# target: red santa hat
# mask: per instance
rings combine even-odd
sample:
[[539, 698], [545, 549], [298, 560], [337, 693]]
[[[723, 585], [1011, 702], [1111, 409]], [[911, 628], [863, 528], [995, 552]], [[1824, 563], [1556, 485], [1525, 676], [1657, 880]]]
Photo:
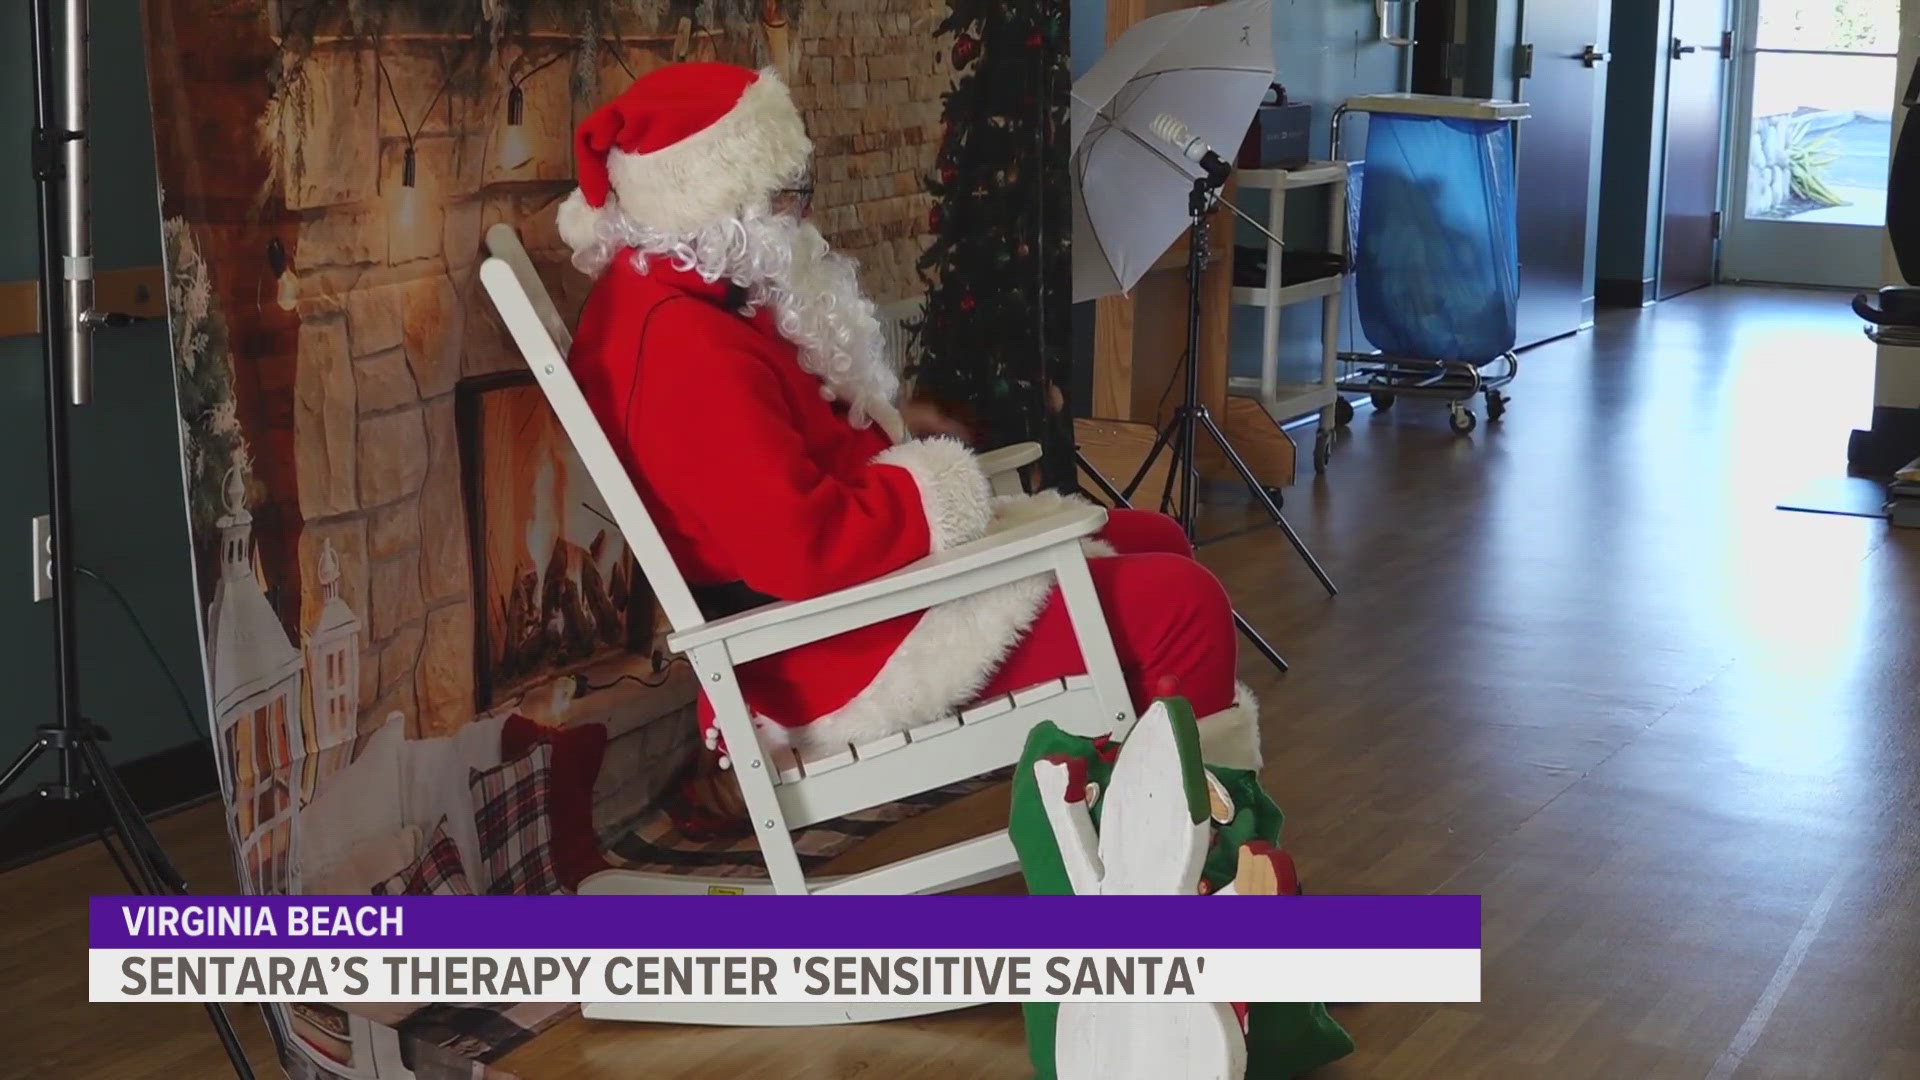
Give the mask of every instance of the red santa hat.
[[748, 201], [767, 196], [804, 169], [813, 150], [799, 113], [786, 87], [774, 73], [719, 63], [683, 63], [659, 67], [633, 82], [625, 92], [590, 115], [575, 132], [575, 152], [579, 188], [562, 203], [557, 220], [562, 240], [577, 251], [593, 243], [601, 221], [610, 215], [622, 216], [635, 225], [670, 235], [687, 233], [720, 218], [735, 215]]

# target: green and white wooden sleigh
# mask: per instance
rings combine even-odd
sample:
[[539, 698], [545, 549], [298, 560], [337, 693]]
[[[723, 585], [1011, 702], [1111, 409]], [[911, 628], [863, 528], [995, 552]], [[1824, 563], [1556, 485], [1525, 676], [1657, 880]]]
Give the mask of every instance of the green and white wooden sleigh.
[[[1251, 772], [1203, 765], [1194, 717], [1185, 700], [1167, 699], [1154, 703], [1118, 744], [1074, 735], [1046, 722], [1033, 729], [1015, 774], [1009, 828], [1030, 892], [1038, 895], [1197, 894], [1240, 897], [1218, 902], [1269, 906], [1272, 918], [1286, 918], [1285, 896], [1298, 891], [1290, 860], [1278, 846], [1282, 815]], [[1350, 1052], [1352, 1041], [1319, 1003], [1159, 1003], [1067, 1002], [1025, 1006], [1030, 1055], [1040, 1080], [1279, 1080], [1300, 1075]]]

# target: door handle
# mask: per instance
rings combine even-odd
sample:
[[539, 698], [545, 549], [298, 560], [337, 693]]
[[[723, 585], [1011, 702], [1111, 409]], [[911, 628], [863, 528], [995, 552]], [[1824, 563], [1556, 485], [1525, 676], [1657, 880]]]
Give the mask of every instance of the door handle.
[[1578, 57], [1586, 68], [1594, 68], [1597, 64], [1610, 61], [1611, 57], [1610, 52], [1603, 52], [1598, 50], [1596, 45], [1588, 44]]
[[1680, 60], [1684, 55], [1697, 52], [1699, 47], [1684, 44], [1680, 38], [1675, 37], [1671, 39], [1670, 58], [1674, 60]]

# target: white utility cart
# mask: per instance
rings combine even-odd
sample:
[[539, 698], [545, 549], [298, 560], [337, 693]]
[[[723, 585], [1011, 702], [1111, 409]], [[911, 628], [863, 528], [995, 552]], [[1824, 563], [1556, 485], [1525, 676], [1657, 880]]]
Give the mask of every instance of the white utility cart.
[[[1262, 287], [1234, 287], [1232, 297], [1234, 304], [1264, 309], [1260, 376], [1229, 378], [1229, 393], [1257, 400], [1275, 423], [1283, 425], [1317, 410], [1322, 415], [1311, 458], [1316, 472], [1325, 471], [1331, 456], [1332, 434], [1336, 426], [1338, 350], [1345, 276], [1343, 269], [1290, 284], [1284, 278], [1282, 238], [1288, 192], [1317, 187], [1329, 187], [1327, 251], [1344, 257], [1347, 247], [1347, 164], [1341, 161], [1312, 162], [1294, 169], [1243, 169], [1236, 173], [1241, 190], [1268, 190], [1266, 280]], [[1318, 379], [1308, 383], [1282, 383], [1279, 368], [1281, 311], [1286, 307], [1315, 300], [1322, 302], [1321, 350]]]
[[[1489, 421], [1500, 420], [1511, 399], [1501, 390], [1518, 376], [1519, 364], [1514, 348], [1512, 308], [1501, 344], [1481, 354], [1468, 356], [1392, 355], [1380, 351], [1348, 353], [1339, 357], [1346, 368], [1337, 388], [1342, 392], [1368, 394], [1377, 413], [1390, 408], [1398, 396], [1445, 400], [1452, 430], [1463, 437], [1474, 430], [1478, 420], [1467, 404], [1476, 396], [1484, 395]], [[1411, 93], [1387, 93], [1351, 97], [1333, 111], [1329, 154], [1338, 159], [1342, 153], [1343, 121], [1354, 113], [1504, 126], [1509, 141], [1502, 152], [1483, 144], [1481, 161], [1504, 155], [1505, 174], [1497, 178], [1497, 193], [1505, 196], [1506, 228], [1512, 229], [1513, 146], [1517, 146], [1519, 123], [1531, 116], [1528, 103]], [[1370, 273], [1396, 278], [1403, 295], [1430, 297], [1447, 283], [1433, 279], [1430, 266], [1372, 264], [1364, 245], [1371, 243], [1377, 210], [1365, 209], [1354, 272], [1362, 283], [1356, 296], [1363, 334], [1369, 320], [1367, 278]], [[1513, 276], [1507, 303], [1516, 302], [1518, 265], [1515, 261], [1509, 268]], [[1364, 207], [1371, 174], [1362, 172], [1360, 188]], [[1343, 410], [1342, 422], [1351, 418], [1351, 410]]]

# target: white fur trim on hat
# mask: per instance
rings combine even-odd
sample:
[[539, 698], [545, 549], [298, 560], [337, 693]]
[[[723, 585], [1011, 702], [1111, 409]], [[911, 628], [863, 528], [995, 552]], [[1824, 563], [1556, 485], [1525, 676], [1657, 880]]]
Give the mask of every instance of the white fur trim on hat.
[[719, 218], [733, 215], [751, 200], [767, 197], [782, 183], [802, 173], [813, 150], [801, 117], [782, 81], [769, 68], [748, 86], [732, 109], [709, 126], [660, 150], [638, 155], [615, 149], [608, 154], [606, 163], [611, 193], [606, 203], [642, 227], [670, 235], [690, 232]]
[[561, 201], [556, 213], [556, 225], [559, 236], [569, 249], [578, 252], [597, 242], [600, 221], [619, 215], [619, 204], [617, 198], [610, 194], [602, 208], [595, 208], [589, 204], [580, 189], [576, 188]]
[[972, 451], [959, 441], [948, 436], [912, 440], [887, 448], [873, 459], [876, 463], [898, 466], [911, 474], [918, 488], [929, 531], [932, 552], [942, 552], [986, 535], [993, 518], [994, 508], [990, 484]]

